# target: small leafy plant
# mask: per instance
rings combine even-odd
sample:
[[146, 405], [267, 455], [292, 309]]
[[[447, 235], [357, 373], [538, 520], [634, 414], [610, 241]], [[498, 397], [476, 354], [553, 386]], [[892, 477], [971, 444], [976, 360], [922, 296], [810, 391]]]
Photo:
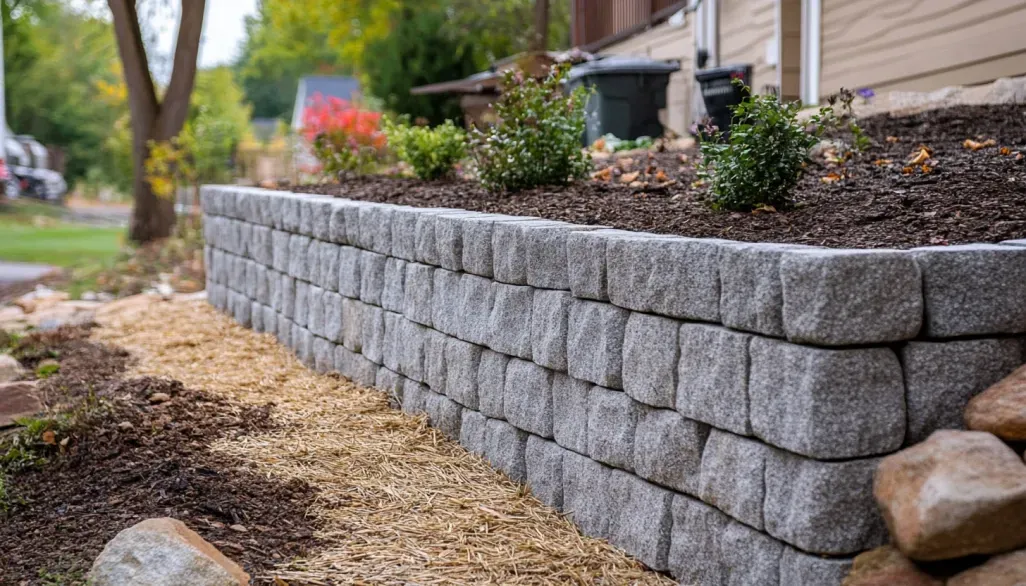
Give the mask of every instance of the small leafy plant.
[[589, 92], [580, 86], [568, 94], [562, 90], [570, 69], [566, 63], [552, 68], [544, 79], [538, 80], [517, 71], [508, 71], [503, 78], [503, 94], [494, 106], [498, 121], [487, 129], [472, 131], [473, 155], [480, 179], [487, 188], [495, 190], [516, 191], [542, 185], [564, 185], [586, 176], [590, 168], [590, 156], [582, 149], [581, 140], [586, 124], [585, 105]]
[[419, 179], [434, 180], [452, 175], [456, 166], [466, 155], [467, 148], [465, 132], [449, 120], [434, 128], [409, 124], [408, 120], [391, 121], [386, 119], [383, 124], [384, 132], [390, 148], [400, 160], [410, 165]]
[[335, 97], [325, 98], [319, 94], [315, 94], [310, 105], [303, 110], [303, 134], [312, 146], [314, 154], [320, 163], [322, 173], [333, 177], [349, 173], [361, 174], [372, 171], [384, 155], [386, 143], [385, 135], [380, 130], [381, 114], [359, 108], [348, 102]]

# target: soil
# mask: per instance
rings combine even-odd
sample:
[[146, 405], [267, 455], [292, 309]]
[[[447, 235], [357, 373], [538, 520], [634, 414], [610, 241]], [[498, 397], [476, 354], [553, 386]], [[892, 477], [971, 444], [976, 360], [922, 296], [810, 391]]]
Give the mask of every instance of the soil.
[[305, 517], [315, 493], [306, 483], [274, 481], [245, 468], [229, 458], [209, 451], [212, 441], [275, 430], [271, 404], [260, 406], [241, 405], [201, 391], [186, 388], [179, 381], [150, 377], [124, 378], [130, 358], [125, 351], [87, 340], [83, 329], [28, 336], [20, 342], [26, 366], [43, 357], [58, 356], [61, 371], [38, 383], [51, 413], [63, 413], [70, 423], [50, 426], [55, 435], [33, 437], [32, 450], [48, 458], [47, 463], [8, 473], [6, 511], [0, 506], [0, 585], [50, 584], [59, 577], [61, 584], [79, 584], [104, 545], [118, 532], [150, 517], [177, 517], [254, 576], [265, 575], [275, 564], [305, 553], [315, 544], [312, 522]]
[[[487, 212], [542, 217], [576, 223], [696, 237], [714, 237], [745, 241], [784, 242], [836, 247], [903, 248], [928, 245], [987, 242], [1026, 238], [1026, 107], [1022, 105], [960, 106], [903, 117], [878, 115], [859, 121], [873, 143], [871, 148], [842, 164], [827, 162], [823, 156], [813, 161], [796, 190], [793, 205], [787, 210], [734, 213], [712, 210], [704, 186], [694, 186], [696, 151], [652, 153], [650, 162], [645, 155], [632, 154], [633, 164], [618, 160], [608, 181], [588, 180], [563, 188], [539, 188], [512, 194], [491, 193], [470, 181], [427, 182], [383, 176], [369, 176], [338, 183], [297, 186], [294, 191], [330, 194], [354, 199], [426, 207], [451, 207]], [[644, 172], [650, 164], [675, 181], [664, 187], [633, 187], [620, 183], [615, 173]], [[925, 173], [922, 165], [906, 165], [922, 144], [932, 151]], [[983, 144], [990, 138], [995, 143], [973, 151], [962, 144], [969, 138]], [[610, 165], [612, 161], [595, 161], [598, 171]]]

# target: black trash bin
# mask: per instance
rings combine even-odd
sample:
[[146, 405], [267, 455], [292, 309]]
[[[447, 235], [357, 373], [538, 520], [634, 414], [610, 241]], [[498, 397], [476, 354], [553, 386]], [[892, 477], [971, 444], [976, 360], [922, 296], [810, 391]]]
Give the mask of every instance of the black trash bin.
[[[750, 86], [752, 75], [752, 65], [747, 64], [704, 69], [696, 72], [696, 79], [699, 83], [707, 113], [715, 125], [728, 136], [732, 115], [732, 107], [739, 105], [748, 94], [746, 88]], [[745, 88], [733, 84], [733, 79], [740, 79], [744, 82]]]
[[571, 90], [580, 86], [593, 88], [594, 92], [589, 99], [586, 107], [588, 118], [583, 142], [586, 146], [606, 134], [612, 134], [621, 139], [630, 140], [644, 136], [657, 137], [663, 135], [663, 127], [658, 116], [659, 110], [666, 107], [666, 90], [670, 74], [679, 70], [679, 63], [660, 61], [645, 58], [614, 56], [577, 65], [570, 70], [568, 85]]

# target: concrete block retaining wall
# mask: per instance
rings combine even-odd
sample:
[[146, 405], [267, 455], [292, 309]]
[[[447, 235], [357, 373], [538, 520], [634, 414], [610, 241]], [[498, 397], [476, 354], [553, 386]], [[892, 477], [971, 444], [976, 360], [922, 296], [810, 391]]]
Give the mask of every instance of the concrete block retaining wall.
[[783, 586], [839, 584], [855, 554], [886, 542], [886, 531], [871, 496], [872, 475], [879, 458], [944, 427], [959, 427], [967, 400], [1023, 363], [1026, 326], [1026, 248], [1012, 243], [894, 250], [844, 250], [673, 237], [458, 210], [413, 208], [255, 189], [209, 186], [202, 191], [209, 302], [249, 328], [274, 334], [308, 364], [387, 391], [406, 413], [427, 413], [431, 424], [531, 489], [542, 501], [569, 514], [585, 533], [609, 539], [654, 569], [667, 571], [686, 584], [779, 584]]

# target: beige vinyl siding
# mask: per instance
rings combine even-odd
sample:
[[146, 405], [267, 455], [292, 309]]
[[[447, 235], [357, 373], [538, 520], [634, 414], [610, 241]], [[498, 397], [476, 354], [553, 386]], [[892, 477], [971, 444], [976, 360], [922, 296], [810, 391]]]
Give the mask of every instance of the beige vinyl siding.
[[843, 87], [854, 88], [871, 87], [877, 91], [900, 90], [927, 91], [950, 85], [983, 83], [999, 77], [1026, 74], [1026, 0], [823, 0], [821, 94], [826, 96]]
[[776, 86], [778, 82], [776, 67], [767, 63], [767, 48], [776, 35], [776, 0], [719, 0], [719, 52], [721, 65], [744, 64], [753, 64], [752, 90], [760, 93], [765, 86]]
[[664, 125], [679, 134], [685, 134], [690, 120], [694, 58], [694, 28], [692, 15], [688, 15], [685, 24], [676, 26], [666, 22], [621, 42], [602, 49], [601, 54], [631, 55], [643, 56], [659, 60], [676, 60], [680, 62], [681, 70], [671, 75], [667, 91], [667, 108], [660, 116]]
[[801, 34], [801, 0], [779, 0], [779, 6], [780, 40], [778, 66], [780, 71], [779, 88], [779, 95], [786, 100], [796, 100], [800, 98]]

